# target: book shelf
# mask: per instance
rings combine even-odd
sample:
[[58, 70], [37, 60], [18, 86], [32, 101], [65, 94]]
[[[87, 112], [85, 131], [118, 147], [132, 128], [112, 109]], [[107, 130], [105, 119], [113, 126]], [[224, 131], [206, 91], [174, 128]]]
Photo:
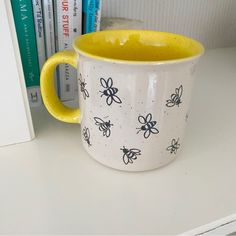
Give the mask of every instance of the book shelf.
[[157, 170], [139, 173], [131, 173], [116, 171], [103, 166], [90, 158], [83, 148], [80, 139], [80, 125], [61, 123], [50, 116], [46, 110], [42, 107], [32, 109], [32, 115], [37, 138], [30, 142], [0, 148], [0, 184], [1, 188], [0, 201], [0, 233], [5, 234], [121, 234], [133, 234], [176, 235], [213, 221], [223, 218], [236, 212], [236, 191], [235, 184], [236, 174], [235, 170], [236, 162], [235, 154], [236, 110], [232, 104], [235, 99], [236, 77], [236, 48], [223, 48], [206, 51], [197, 69], [191, 109], [185, 139], [184, 148], [179, 158], [169, 165]]

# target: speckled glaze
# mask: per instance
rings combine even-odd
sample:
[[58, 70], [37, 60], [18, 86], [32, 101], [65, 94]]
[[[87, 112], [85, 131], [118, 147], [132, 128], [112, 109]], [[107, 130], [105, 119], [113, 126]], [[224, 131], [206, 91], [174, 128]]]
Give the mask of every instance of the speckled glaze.
[[[184, 131], [188, 117], [190, 99], [193, 82], [193, 75], [197, 61], [204, 52], [203, 46], [198, 42], [184, 36], [164, 32], [137, 30], [115, 30], [110, 31], [102, 31], [84, 35], [75, 39], [73, 46], [75, 51], [58, 52], [47, 60], [43, 67], [41, 74], [41, 90], [44, 103], [49, 112], [56, 118], [65, 122], [81, 124], [81, 135], [84, 147], [91, 156], [102, 164], [116, 169], [128, 171], [143, 171], [157, 168], [167, 164], [175, 159], [183, 147], [183, 139]], [[54, 86], [54, 72], [57, 65], [62, 63], [69, 64], [78, 70], [79, 108], [70, 108], [61, 103], [57, 96]]]
[[[164, 64], [156, 65], [133, 65], [100, 61], [80, 55], [78, 63], [79, 101], [80, 101], [82, 138], [84, 147], [93, 158], [107, 166], [117, 169], [129, 171], [142, 171], [157, 168], [167, 164], [175, 159], [183, 146], [183, 136], [188, 116], [191, 91], [193, 83], [193, 73], [197, 59], [179, 63]], [[102, 80], [107, 82], [110, 77], [113, 83], [111, 87], [116, 89], [115, 98], [109, 106], [107, 103], [108, 96], [104, 95], [105, 86], [103, 88]], [[81, 89], [81, 83], [85, 82], [85, 86]]]

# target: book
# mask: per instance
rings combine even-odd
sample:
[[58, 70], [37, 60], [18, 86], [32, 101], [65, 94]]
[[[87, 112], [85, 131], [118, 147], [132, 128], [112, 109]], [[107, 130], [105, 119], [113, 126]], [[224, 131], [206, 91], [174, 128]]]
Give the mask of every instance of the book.
[[93, 32], [98, 31], [100, 30], [101, 16], [101, 10], [102, 4], [101, 0], [83, 0], [83, 8], [82, 12], [83, 18], [83, 34]]
[[20, 51], [13, 16], [11, 2], [7, 0], [3, 1], [0, 1], [0, 40], [1, 50], [2, 56], [0, 65], [1, 75], [0, 98], [1, 113], [0, 120], [0, 146], [8, 145], [32, 140], [35, 137], [26, 89], [26, 82], [24, 78], [23, 66], [20, 54]]
[[43, 19], [45, 35], [46, 56], [46, 58], [48, 58], [56, 52], [55, 49], [55, 36], [54, 15], [54, 11], [53, 0], [42, 0]]
[[15, 25], [21, 57], [26, 84], [28, 92], [28, 96], [29, 102], [32, 107], [38, 106], [42, 104], [42, 102], [39, 85], [40, 84], [39, 79], [39, 65], [37, 48], [36, 39], [35, 27], [34, 22], [32, 0], [25, 0], [17, 1], [11, 0], [12, 11], [13, 13]]
[[[82, 0], [56, 0], [54, 1], [56, 12], [56, 51], [71, 50], [74, 38], [82, 33]], [[59, 83], [59, 96], [62, 101], [67, 101], [76, 99], [77, 89], [77, 81], [76, 79], [77, 71], [73, 68], [67, 64], [59, 65], [58, 76], [59, 80], [58, 85]]]
[[95, 28], [94, 26], [95, 30], [93, 31], [100, 31], [101, 23], [101, 18], [102, 4], [102, 0], [95, 0]]
[[41, 71], [43, 65], [46, 59], [45, 44], [44, 31], [43, 16], [41, 0], [32, 0], [33, 6], [33, 10], [35, 27], [36, 39], [38, 56], [40, 71]]

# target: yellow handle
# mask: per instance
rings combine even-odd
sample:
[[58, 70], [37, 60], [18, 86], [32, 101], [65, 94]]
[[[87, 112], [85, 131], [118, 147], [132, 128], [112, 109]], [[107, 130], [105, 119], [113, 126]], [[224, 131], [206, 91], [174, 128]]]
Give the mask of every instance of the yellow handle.
[[54, 72], [56, 68], [57, 65], [62, 64], [69, 64], [75, 68], [77, 69], [77, 56], [76, 52], [72, 51], [63, 51], [55, 54], [48, 59], [44, 65], [41, 72], [40, 80], [40, 84], [42, 96], [45, 105], [50, 114], [60, 121], [71, 123], [80, 123], [80, 109], [76, 109], [70, 108], [64, 105], [59, 99], [57, 95], [54, 83]]

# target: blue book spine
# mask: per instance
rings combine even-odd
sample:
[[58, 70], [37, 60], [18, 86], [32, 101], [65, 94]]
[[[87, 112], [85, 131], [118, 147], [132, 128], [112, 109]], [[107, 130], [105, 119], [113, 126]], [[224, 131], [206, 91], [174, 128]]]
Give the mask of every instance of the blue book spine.
[[82, 9], [83, 7], [83, 13], [82, 11], [83, 19], [83, 31], [82, 29], [83, 34], [93, 32], [100, 30], [101, 9], [101, 0], [83, 0]]

